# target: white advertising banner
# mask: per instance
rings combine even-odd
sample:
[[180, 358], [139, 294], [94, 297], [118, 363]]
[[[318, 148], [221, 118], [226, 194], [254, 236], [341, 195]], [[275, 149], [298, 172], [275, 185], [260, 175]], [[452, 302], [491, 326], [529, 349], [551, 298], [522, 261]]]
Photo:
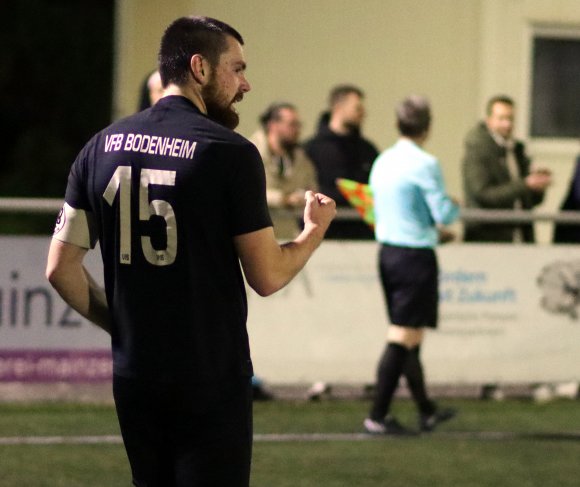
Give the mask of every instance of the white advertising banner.
[[580, 247], [564, 246], [457, 245], [440, 248], [440, 266], [441, 326], [439, 331], [429, 336], [426, 358], [432, 365], [432, 378], [440, 381], [467, 382], [490, 381], [511, 382], [564, 381], [580, 379], [580, 324], [577, 313], [580, 302]]
[[[110, 343], [108, 335], [84, 319], [64, 303], [45, 278], [46, 259], [50, 238], [42, 237], [16, 237], [2, 236], [0, 240], [0, 382], [52, 382], [59, 381], [82, 382], [98, 382], [110, 380], [112, 374]], [[87, 266], [98, 280], [102, 275], [102, 267], [99, 261], [100, 255], [98, 251], [92, 251], [87, 258]]]
[[[438, 330], [427, 333], [422, 352], [428, 380], [432, 382], [452, 383], [563, 381], [580, 379], [580, 322], [577, 315], [580, 304], [580, 247], [569, 246], [497, 245], [449, 244], [437, 250], [440, 267], [440, 318]], [[377, 270], [377, 244], [372, 242], [328, 242], [324, 243], [298, 279], [276, 295], [265, 299], [251, 293], [249, 326], [256, 373], [273, 382], [310, 382], [319, 380], [341, 382], [373, 382], [377, 362], [384, 347], [388, 322]]]
[[[580, 247], [450, 244], [439, 249], [441, 306], [439, 328], [428, 333], [422, 351], [429, 382], [452, 383], [563, 381], [580, 380]], [[256, 373], [271, 383], [293, 383], [318, 381], [362, 383], [373, 382], [376, 364], [385, 344], [387, 323], [384, 301], [377, 274], [377, 244], [370, 242], [348, 242], [326, 241], [307, 266], [288, 287], [268, 298], [261, 298], [250, 290], [248, 324]], [[0, 237], [0, 382], [24, 381], [35, 382], [93, 382], [110, 380], [111, 370], [109, 336], [66, 306], [44, 277], [49, 239], [36, 237]], [[87, 266], [98, 278], [102, 275], [99, 251], [90, 251], [87, 258]]]

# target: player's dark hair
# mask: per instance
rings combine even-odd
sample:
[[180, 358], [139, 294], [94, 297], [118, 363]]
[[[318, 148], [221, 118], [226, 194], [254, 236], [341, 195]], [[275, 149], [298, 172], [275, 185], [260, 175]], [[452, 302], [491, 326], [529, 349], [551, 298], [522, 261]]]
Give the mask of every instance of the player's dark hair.
[[493, 106], [497, 103], [499, 103], [506, 104], [513, 107], [514, 103], [513, 99], [508, 96], [504, 95], [496, 95], [489, 99], [489, 100], [486, 107], [486, 113], [488, 116], [492, 114]]
[[425, 97], [417, 95], [411, 95], [400, 102], [396, 109], [397, 125], [400, 133], [405, 136], [414, 137], [420, 136], [429, 129], [431, 120], [431, 113], [429, 101]]
[[260, 115], [259, 119], [260, 123], [264, 130], [267, 130], [267, 126], [269, 122], [274, 121], [280, 120], [280, 114], [283, 109], [289, 109], [295, 111], [296, 107], [292, 104], [288, 102], [278, 102], [272, 104]]
[[191, 71], [190, 64], [191, 59], [195, 54], [199, 54], [208, 59], [210, 64], [213, 68], [218, 64], [220, 56], [227, 48], [227, 36], [233, 36], [241, 45], [245, 44], [242, 37], [234, 28], [223, 22], [209, 17], [194, 16], [179, 18], [167, 27], [161, 41], [159, 56], [159, 69], [163, 87], [171, 83], [181, 86], [187, 83]]
[[361, 89], [354, 85], [347, 84], [343, 84], [335, 87], [330, 91], [328, 102], [331, 109], [338, 103], [344, 99], [344, 98], [354, 92], [359, 98], [364, 98], [364, 93]]

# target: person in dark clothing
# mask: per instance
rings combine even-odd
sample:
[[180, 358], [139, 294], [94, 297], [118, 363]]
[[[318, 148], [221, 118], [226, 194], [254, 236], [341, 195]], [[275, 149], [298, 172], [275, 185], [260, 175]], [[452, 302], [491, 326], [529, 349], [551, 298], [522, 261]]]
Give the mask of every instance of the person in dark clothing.
[[159, 71], [158, 70], [154, 70], [145, 77], [140, 87], [138, 111], [141, 111], [151, 107], [163, 96], [163, 88]]
[[[118, 121], [96, 134], [82, 149], [71, 168], [64, 202], [49, 249], [46, 276], [63, 299], [83, 316], [110, 333], [113, 356], [113, 393], [122, 436], [136, 487], [249, 486], [252, 446], [251, 361], [247, 328], [246, 283], [263, 297], [283, 288], [301, 270], [320, 243], [335, 212], [333, 200], [307, 190], [303, 231], [294, 241], [281, 245], [276, 241], [267, 205], [264, 167], [255, 145], [233, 131], [240, 119], [234, 106], [251, 88], [245, 76], [246, 68], [242, 36], [228, 24], [206, 17], [183, 17], [173, 22], [163, 34], [158, 62], [165, 96], [148, 109]], [[104, 272], [105, 289], [99, 287], [82, 264], [85, 256], [99, 242]]]
[[[560, 208], [562, 211], [580, 211], [580, 156], [578, 156], [576, 160], [575, 168], [573, 176], [571, 180], [568, 192]], [[562, 224], [560, 223], [555, 225], [554, 230], [553, 243], [580, 243], [580, 225], [576, 224]]]
[[[372, 164], [378, 155], [377, 147], [361, 135], [361, 129], [365, 114], [364, 103], [364, 93], [358, 87], [350, 85], [340, 85], [332, 89], [329, 99], [329, 110], [321, 115], [316, 135], [305, 143], [306, 153], [313, 162], [316, 168], [320, 190], [334, 199], [339, 207], [350, 207], [347, 201], [340, 193], [336, 185], [336, 178], [345, 178], [367, 184]], [[361, 220], [334, 220], [327, 233], [326, 238], [347, 239], [374, 239], [373, 231]]]
[[[542, 202], [546, 190], [551, 183], [551, 172], [544, 168], [532, 168], [531, 161], [526, 153], [524, 144], [513, 137], [515, 109], [513, 100], [505, 95], [491, 97], [487, 104], [486, 119], [470, 130], [465, 138], [465, 153], [462, 166], [466, 208], [509, 210], [516, 209], [530, 210]], [[464, 241], [469, 242], [534, 243], [535, 239], [533, 224], [467, 222], [465, 226]]]

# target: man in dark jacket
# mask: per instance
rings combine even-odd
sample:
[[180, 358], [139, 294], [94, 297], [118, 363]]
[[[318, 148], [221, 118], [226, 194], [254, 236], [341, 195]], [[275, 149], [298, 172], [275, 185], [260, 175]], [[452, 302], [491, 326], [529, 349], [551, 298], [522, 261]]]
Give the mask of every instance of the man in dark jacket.
[[[560, 207], [560, 210], [565, 211], [580, 211], [580, 156], [578, 156], [575, 165], [574, 173], [570, 182], [569, 188], [565, 198]], [[559, 223], [554, 226], [554, 230], [553, 243], [580, 243], [580, 224], [569, 224]]]
[[[465, 206], [469, 208], [496, 209], [530, 209], [542, 202], [545, 191], [551, 181], [550, 171], [543, 169], [530, 170], [530, 160], [526, 155], [523, 143], [512, 138], [514, 120], [514, 102], [506, 96], [497, 96], [490, 99], [487, 106], [487, 116], [485, 121], [481, 122], [468, 133], [465, 140], [465, 155], [463, 161], [463, 180], [465, 196]], [[534, 242], [533, 224], [491, 223], [482, 223], [474, 222], [465, 224], [464, 240], [475, 242]]]
[[[317, 134], [305, 143], [305, 150], [316, 167], [320, 191], [324, 191], [336, 201], [338, 207], [349, 207], [348, 202], [340, 193], [336, 185], [336, 178], [346, 178], [367, 184], [371, 167], [378, 154], [376, 147], [361, 135], [361, 128], [365, 113], [363, 101], [364, 93], [358, 87], [350, 85], [339, 85], [332, 90], [329, 97], [329, 110], [321, 115]], [[373, 231], [361, 220], [339, 220], [333, 222], [327, 233], [327, 238], [350, 239], [374, 239]]]

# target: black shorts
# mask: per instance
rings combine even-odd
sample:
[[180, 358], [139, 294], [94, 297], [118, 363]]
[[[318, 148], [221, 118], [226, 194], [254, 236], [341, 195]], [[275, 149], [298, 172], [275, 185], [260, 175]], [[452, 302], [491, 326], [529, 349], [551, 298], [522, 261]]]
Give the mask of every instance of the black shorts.
[[115, 375], [113, 379], [113, 392], [123, 439], [131, 467], [134, 485], [141, 487], [183, 487], [187, 486], [248, 487], [249, 483], [252, 446], [252, 404], [251, 381], [250, 377], [240, 377], [228, 383], [213, 384], [167, 385], [145, 383]]
[[391, 323], [396, 325], [415, 328], [428, 327], [433, 328], [437, 327], [438, 307], [438, 266], [435, 251], [430, 248], [420, 248], [400, 247], [383, 244], [380, 249], [379, 256], [379, 266], [382, 285], [386, 301], [388, 315]]

